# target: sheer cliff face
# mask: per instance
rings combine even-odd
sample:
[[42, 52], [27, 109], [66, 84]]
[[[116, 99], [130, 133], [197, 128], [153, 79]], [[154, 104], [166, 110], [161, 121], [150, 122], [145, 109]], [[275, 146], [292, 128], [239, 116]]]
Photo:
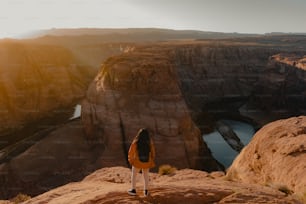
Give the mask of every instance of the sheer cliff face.
[[[143, 47], [133, 52], [109, 59], [103, 66], [99, 74], [89, 88], [82, 109], [82, 119], [88, 138], [99, 138], [104, 144], [104, 151], [101, 157], [101, 166], [125, 164], [126, 152], [130, 143], [140, 127], [147, 127], [152, 131], [157, 148], [158, 156], [157, 160], [158, 164], [169, 163], [178, 167], [203, 168], [219, 168], [217, 163], [213, 161], [209, 151], [200, 138], [203, 131], [209, 131], [214, 128], [214, 119], [227, 117], [250, 121], [260, 125], [285, 115], [301, 113], [305, 108], [303, 101], [304, 94], [302, 90], [306, 85], [304, 71], [274, 60], [272, 56], [282, 51], [262, 46], [242, 46], [193, 43], [194, 44], [158, 45], [151, 47]], [[293, 102], [297, 105], [292, 107]]]
[[139, 129], [145, 127], [150, 130], [158, 153], [156, 158], [157, 166], [166, 163], [170, 163], [179, 168], [189, 167], [203, 169], [203, 145], [200, 132], [191, 119], [189, 112], [181, 92], [177, 78], [176, 71], [170, 59], [166, 56], [156, 53], [135, 53], [137, 52], [112, 58], [105, 62], [100, 72], [88, 90], [86, 100], [84, 100], [82, 108], [82, 119], [88, 137], [94, 138], [98, 138], [104, 142], [104, 151], [100, 162], [102, 166], [128, 165], [126, 161], [128, 148]]
[[306, 82], [306, 72], [301, 68], [303, 65], [303, 59], [299, 59], [296, 63], [284, 63], [278, 55], [282, 50], [264, 47], [240, 46], [196, 46], [188, 46], [177, 48], [174, 55], [174, 61], [181, 85], [181, 90], [195, 120], [200, 127], [202, 131], [210, 131], [215, 119], [227, 117], [242, 120], [246, 120], [255, 124], [259, 127], [278, 118], [301, 114], [305, 113], [305, 105], [304, 101]]
[[0, 69], [1, 73], [0, 78], [0, 125], [1, 123], [0, 131], [8, 134], [10, 129], [17, 129], [28, 123], [32, 122], [40, 118], [51, 115], [54, 109], [72, 104], [73, 101], [83, 96], [87, 85], [96, 72], [88, 67], [79, 67], [76, 60], [69, 51], [63, 48], [55, 46], [30, 45], [24, 43], [10, 42], [1, 42], [0, 47]]

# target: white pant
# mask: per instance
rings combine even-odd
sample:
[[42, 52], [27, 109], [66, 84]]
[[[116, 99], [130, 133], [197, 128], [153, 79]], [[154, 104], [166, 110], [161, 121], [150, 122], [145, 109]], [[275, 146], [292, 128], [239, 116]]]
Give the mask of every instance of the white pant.
[[[137, 167], [132, 166], [132, 170], [131, 181], [132, 189], [136, 189], [136, 178], [139, 171], [140, 173], [140, 169], [136, 168]], [[142, 169], [142, 172], [144, 180], [144, 190], [147, 190], [148, 189], [149, 177], [149, 169]]]

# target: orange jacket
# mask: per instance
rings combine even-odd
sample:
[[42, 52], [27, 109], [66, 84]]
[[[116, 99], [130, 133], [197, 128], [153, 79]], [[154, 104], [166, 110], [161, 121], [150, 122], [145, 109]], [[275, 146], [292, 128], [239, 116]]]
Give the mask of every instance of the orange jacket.
[[151, 142], [150, 150], [151, 149], [149, 156], [149, 161], [147, 162], [141, 162], [139, 159], [137, 149], [137, 144], [134, 140], [129, 149], [128, 156], [128, 160], [131, 165], [135, 167], [140, 169], [144, 169], [153, 168], [155, 165], [154, 158], [155, 160], [155, 151], [154, 144]]

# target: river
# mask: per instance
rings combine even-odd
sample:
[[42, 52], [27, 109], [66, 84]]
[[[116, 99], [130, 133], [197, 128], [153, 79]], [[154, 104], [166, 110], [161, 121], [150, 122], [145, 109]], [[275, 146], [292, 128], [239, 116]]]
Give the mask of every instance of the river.
[[70, 118], [70, 120], [77, 118], [81, 116], [81, 105], [79, 104], [78, 103], [75, 107], [74, 113], [73, 114]]
[[[213, 157], [217, 160], [227, 168], [231, 165], [233, 161], [238, 154], [238, 153], [229, 146], [220, 134], [220, 133], [215, 130], [214, 132], [207, 134], [203, 135], [203, 139], [207, 144], [212, 153]], [[228, 125], [230, 126], [240, 139], [244, 145], [248, 144], [255, 133], [255, 130], [250, 124], [243, 122], [231, 120], [222, 120], [222, 122], [224, 122]]]

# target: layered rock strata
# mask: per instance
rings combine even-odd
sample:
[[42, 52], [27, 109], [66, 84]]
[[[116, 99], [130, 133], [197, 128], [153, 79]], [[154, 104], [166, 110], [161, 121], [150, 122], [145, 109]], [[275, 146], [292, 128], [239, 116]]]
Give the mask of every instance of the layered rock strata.
[[79, 180], [91, 172], [98, 168], [96, 164], [97, 159], [100, 154], [98, 149], [89, 144], [84, 135], [82, 125], [80, 119], [78, 119], [53, 128], [47, 132], [45, 131], [41, 132], [44, 138], [17, 156], [11, 158], [8, 162], [0, 164], [0, 198], [10, 198], [15, 196], [19, 193], [24, 193], [30, 195], [36, 195], [61, 185], [74, 181]]
[[32, 45], [15, 41], [1, 41], [0, 44], [0, 103], [0, 137], [1, 143], [0, 147], [7, 145], [11, 142], [10, 134], [14, 133], [18, 130], [23, 128], [26, 124], [33, 123], [44, 118], [61, 114], [62, 109], [72, 105], [77, 100], [83, 97], [88, 84], [93, 78], [97, 71], [88, 66], [83, 66], [78, 64], [78, 60], [68, 50], [58, 46]]
[[[264, 46], [243, 46], [210, 44], [209, 46], [179, 46], [174, 49], [174, 60], [178, 74], [182, 92], [196, 122], [203, 132], [209, 132], [217, 119], [224, 118], [243, 120], [252, 124], [257, 128], [274, 120], [295, 115], [304, 114], [306, 109], [305, 101], [306, 73], [304, 70], [292, 65], [283, 63], [277, 59], [278, 54], [285, 51]], [[294, 52], [291, 56], [296, 55]]]
[[[170, 163], [174, 165], [178, 168], [189, 168], [204, 169], [204, 144], [202, 140], [200, 131], [195, 125], [190, 116], [189, 111], [181, 92], [175, 67], [169, 58], [158, 53], [142, 53], [136, 52], [112, 58], [105, 62], [99, 74], [89, 88], [86, 99], [82, 105], [82, 119], [86, 133], [89, 138], [98, 139], [104, 142], [104, 151], [101, 157], [101, 166], [106, 166], [127, 165], [127, 151], [133, 139], [140, 128], [145, 127], [149, 129], [152, 134], [155, 144], [157, 155], [156, 161], [157, 165]], [[207, 162], [214, 162], [208, 159]]]
[[221, 118], [245, 120], [259, 127], [264, 124], [278, 118], [305, 112], [304, 94], [302, 90], [306, 86], [305, 71], [288, 65], [284, 71], [271, 57], [282, 51], [264, 46], [232, 45], [213, 43], [179, 43], [175, 44], [161, 43], [153, 47], [147, 46], [140, 47], [132, 52], [108, 59], [103, 65], [98, 75], [88, 90], [86, 98], [83, 103], [82, 119], [87, 137], [104, 142], [101, 166], [128, 165], [126, 160], [128, 147], [139, 128], [146, 127], [152, 132], [157, 148], [157, 164], [169, 163], [180, 168], [188, 167], [208, 170], [213, 169], [220, 169], [220, 165], [214, 161], [206, 145], [200, 138], [201, 133], [212, 131], [215, 126], [215, 121]]

